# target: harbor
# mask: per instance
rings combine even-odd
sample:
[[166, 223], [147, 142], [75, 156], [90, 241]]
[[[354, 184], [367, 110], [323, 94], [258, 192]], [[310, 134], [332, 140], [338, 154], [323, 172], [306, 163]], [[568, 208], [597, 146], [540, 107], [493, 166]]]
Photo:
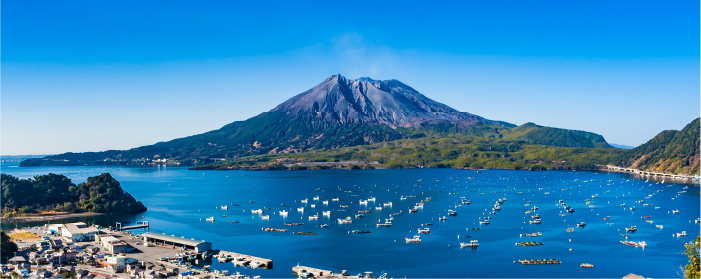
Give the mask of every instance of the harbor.
[[[485, 268], [470, 273], [469, 277], [495, 277], [489, 270], [505, 270], [497, 277], [522, 275], [571, 277], [572, 272], [589, 277], [613, 276], [620, 272], [640, 274], [651, 277], [666, 277], [663, 271], [678, 267], [680, 248], [699, 232], [698, 187], [687, 185], [630, 179], [627, 175], [615, 173], [559, 171], [537, 172], [484, 170], [480, 172], [448, 169], [394, 170], [359, 170], [361, 177], [350, 171], [250, 172], [220, 172], [194, 173], [185, 169], [169, 168], [162, 174], [167, 182], [141, 178], [157, 174], [136, 172], [131, 169], [121, 169], [136, 178], [124, 183], [130, 192], [143, 197], [151, 205], [149, 211], [131, 216], [94, 216], [84, 222], [113, 226], [112, 236], [141, 250], [127, 255], [141, 261], [149, 261], [169, 267], [212, 275], [272, 278], [293, 277], [290, 269], [298, 265], [334, 272], [329, 276], [340, 276], [344, 269], [349, 276], [366, 276], [366, 271], [373, 271], [373, 278], [385, 273], [392, 277], [466, 277], [460, 263], [468, 262]], [[541, 268], [519, 263], [517, 259], [558, 259], [562, 264], [541, 264]], [[191, 189], [188, 183], [208, 191], [193, 193], [185, 203], [174, 197]], [[148, 221], [149, 228], [123, 230], [139, 221]], [[151, 194], [149, 188], [162, 187], [169, 198]], [[144, 246], [143, 234], [167, 236], [146, 240], [153, 245]], [[644, 242], [646, 247], [629, 246], [621, 241]], [[581, 268], [580, 263], [590, 263], [596, 268]], [[441, 269], [425, 269], [427, 265], [440, 265]], [[607, 249], [606, 257], [600, 256], [601, 249]], [[211, 242], [211, 252], [205, 253], [206, 247]], [[265, 213], [251, 214], [261, 208]], [[121, 232], [115, 222], [123, 223]], [[267, 258], [275, 263], [266, 265]]]

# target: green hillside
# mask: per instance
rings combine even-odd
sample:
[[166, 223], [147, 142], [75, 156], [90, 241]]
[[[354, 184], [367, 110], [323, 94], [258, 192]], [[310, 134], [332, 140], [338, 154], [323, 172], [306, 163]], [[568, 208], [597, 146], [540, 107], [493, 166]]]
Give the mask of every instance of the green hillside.
[[692, 174], [699, 174], [699, 146], [700, 140], [699, 117], [687, 125], [680, 131], [672, 130], [663, 131], [647, 142], [633, 149], [625, 151], [615, 162], [615, 164], [626, 167], [659, 172], [691, 175]]

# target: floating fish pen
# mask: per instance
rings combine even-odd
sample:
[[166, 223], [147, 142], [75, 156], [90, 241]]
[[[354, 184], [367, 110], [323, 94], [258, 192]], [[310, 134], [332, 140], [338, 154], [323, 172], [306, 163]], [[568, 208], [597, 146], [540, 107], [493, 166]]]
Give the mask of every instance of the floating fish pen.
[[520, 261], [518, 262], [524, 265], [533, 265], [552, 264], [561, 264], [562, 262], [556, 259], [525, 259], [521, 260], [517, 260]]
[[314, 232], [297, 232], [296, 235], [318, 235], [318, 233]]
[[525, 246], [523, 247], [534, 246], [538, 246], [543, 245], [543, 243], [532, 241], [528, 241], [530, 242], [516, 242], [516, 245]]
[[284, 223], [284, 225], [289, 226], [295, 226], [304, 225], [304, 223]]
[[262, 228], [263, 231], [270, 232], [286, 232], [289, 230], [285, 229], [271, 228]]

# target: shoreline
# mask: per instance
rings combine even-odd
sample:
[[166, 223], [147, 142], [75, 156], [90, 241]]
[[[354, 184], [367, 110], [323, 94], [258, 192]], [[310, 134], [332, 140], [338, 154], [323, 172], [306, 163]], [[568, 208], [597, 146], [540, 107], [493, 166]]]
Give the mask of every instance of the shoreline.
[[79, 217], [87, 217], [103, 215], [106, 213], [88, 212], [84, 212], [82, 213], [76, 213], [58, 214], [38, 216], [9, 217], [1, 217], [0, 222], [5, 223], [18, 223], [31, 222], [50, 221], [64, 219]]
[[645, 178], [655, 180], [655, 181], [659, 180], [664, 181], [665, 179], [669, 179], [678, 183], [685, 184], [697, 184], [699, 181], [697, 177], [689, 175], [681, 174], [674, 174], [654, 172], [650, 171], [646, 171], [635, 169], [629, 168], [625, 168], [612, 165], [599, 165], [601, 171], [613, 172], [620, 173], [624, 173]]

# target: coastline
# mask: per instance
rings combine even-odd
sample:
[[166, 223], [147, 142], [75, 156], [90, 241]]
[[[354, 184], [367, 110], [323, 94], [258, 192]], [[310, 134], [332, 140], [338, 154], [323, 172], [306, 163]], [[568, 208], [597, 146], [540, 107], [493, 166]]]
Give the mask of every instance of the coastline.
[[90, 212], [85, 212], [81, 213], [75, 213], [57, 214], [38, 216], [33, 216], [11, 217], [1, 217], [0, 222], [5, 223], [18, 223], [27, 222], [46, 221], [50, 221], [70, 218], [79, 217], [86, 217], [104, 215], [104, 213]]
[[640, 169], [625, 168], [612, 165], [599, 165], [600, 169], [604, 171], [621, 173], [625, 173], [638, 176], [649, 179], [655, 180], [659, 180], [664, 181], [665, 179], [669, 179], [679, 183], [686, 184], [694, 184], [699, 182], [698, 177], [689, 175], [681, 174], [673, 174], [648, 171], [638, 170]]

